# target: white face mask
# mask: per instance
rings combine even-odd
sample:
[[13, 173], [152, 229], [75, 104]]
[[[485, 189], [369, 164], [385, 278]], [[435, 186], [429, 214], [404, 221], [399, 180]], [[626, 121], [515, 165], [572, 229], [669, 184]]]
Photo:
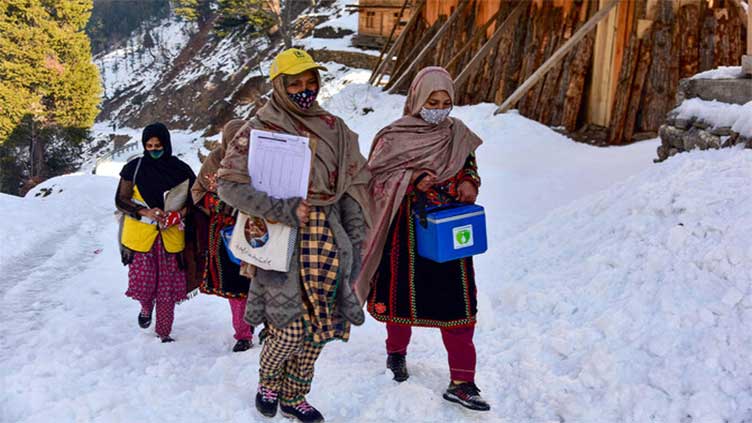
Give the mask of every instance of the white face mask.
[[424, 107], [420, 111], [420, 115], [423, 120], [431, 124], [436, 125], [440, 123], [448, 117], [453, 107], [451, 107], [444, 109], [428, 109]]

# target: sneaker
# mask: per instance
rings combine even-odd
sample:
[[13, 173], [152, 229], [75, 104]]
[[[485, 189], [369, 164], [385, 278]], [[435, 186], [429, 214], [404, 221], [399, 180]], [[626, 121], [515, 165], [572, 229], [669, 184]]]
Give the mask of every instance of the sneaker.
[[388, 356], [386, 365], [393, 373], [393, 380], [398, 382], [402, 382], [408, 379], [409, 375], [406, 366], [406, 361], [405, 354], [394, 353], [390, 353]]
[[294, 418], [303, 423], [310, 423], [323, 422], [324, 418], [320, 412], [304, 400], [304, 401], [294, 406], [282, 404], [280, 404], [280, 409], [283, 415], [288, 418]]
[[169, 336], [165, 336], [161, 337], [161, 342], [164, 343], [170, 343], [175, 341], [174, 339]]
[[234, 346], [232, 350], [234, 352], [240, 352], [245, 351], [251, 348], [252, 348], [253, 344], [251, 340], [238, 340]]
[[259, 386], [255, 399], [255, 405], [257, 410], [263, 415], [270, 418], [275, 416], [277, 412], [278, 402], [278, 393], [265, 387]]
[[459, 403], [461, 405], [471, 410], [484, 411], [490, 410], [490, 406], [480, 395], [480, 390], [473, 382], [463, 382], [465, 383], [457, 384], [451, 383], [445, 393], [443, 394], [443, 398], [451, 402]]
[[138, 323], [141, 328], [145, 329], [149, 327], [151, 322], [151, 315], [145, 316], [140, 312], [139, 311], [138, 319]]
[[266, 326], [264, 326], [261, 330], [258, 335], [258, 339], [259, 345], [262, 345], [264, 341], [268, 336], [268, 330]]

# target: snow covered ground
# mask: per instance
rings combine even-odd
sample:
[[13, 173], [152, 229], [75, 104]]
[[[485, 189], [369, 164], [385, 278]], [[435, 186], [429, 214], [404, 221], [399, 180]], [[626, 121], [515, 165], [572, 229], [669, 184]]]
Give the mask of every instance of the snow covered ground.
[[[732, 149], [681, 154], [661, 164], [653, 164], [657, 139], [619, 148], [599, 148], [577, 143], [513, 112], [493, 117], [494, 105], [483, 104], [452, 111], [485, 140], [477, 155], [483, 184], [478, 202], [488, 209], [490, 251], [476, 259], [479, 292], [478, 359], [477, 382], [493, 409], [487, 414], [465, 411], [440, 399], [448, 380], [446, 356], [437, 330], [416, 329], [408, 356], [411, 378], [401, 385], [392, 381], [384, 367], [384, 326], [370, 319], [354, 330], [351, 342], [329, 344], [318, 362], [311, 400], [331, 422], [675, 422], [679, 423], [752, 422], [751, 340], [752, 304], [750, 297], [752, 220], [749, 216], [752, 151]], [[177, 307], [173, 344], [161, 344], [151, 331], [137, 328], [138, 304], [124, 296], [128, 271], [119, 263], [113, 201], [117, 173], [128, 158], [139, 153], [138, 149], [115, 156], [111, 162], [85, 164], [81, 173], [48, 180], [23, 199], [0, 194], [0, 275], [0, 422], [263, 422], [251, 403], [256, 386], [259, 348], [234, 354], [229, 305], [225, 300], [203, 295]], [[405, 97], [388, 95], [365, 84], [370, 73], [328, 62], [320, 100], [360, 134], [360, 148], [367, 156], [374, 133], [400, 115]], [[696, 100], [681, 107], [724, 118], [724, 123], [747, 132], [749, 104], [725, 110]], [[196, 132], [172, 131], [174, 152], [197, 170], [204, 139]], [[103, 57], [108, 94], [132, 84], [127, 69], [112, 66], [123, 50]], [[339, 0], [335, 19], [321, 25], [352, 29], [357, 23]], [[188, 29], [169, 25], [160, 36], [171, 40], [170, 51], [178, 51]], [[118, 132], [140, 141], [140, 129], [118, 128]], [[143, 89], [156, 81], [156, 73], [139, 81]], [[100, 122], [94, 132], [109, 134], [109, 122]]]
[[[570, 422], [743, 422], [752, 420], [749, 349], [752, 306], [750, 298], [752, 221], [749, 217], [752, 152], [737, 149], [686, 153], [658, 165], [651, 164], [657, 140], [607, 150], [575, 143], [545, 127], [513, 113], [494, 117], [492, 104], [458, 108], [453, 112], [484, 138], [478, 161], [484, 182], [479, 200], [489, 212], [490, 251], [477, 259], [480, 311], [476, 340], [478, 351], [478, 384], [494, 408], [484, 415], [457, 408], [439, 397], [448, 380], [446, 357], [437, 330], [417, 329], [407, 358], [412, 377], [402, 385], [392, 381], [384, 368], [384, 327], [372, 320], [354, 330], [351, 342], [327, 345], [318, 364], [311, 400], [333, 422], [417, 421]], [[257, 378], [259, 347], [243, 353], [229, 352], [233, 342], [229, 307], [225, 300], [203, 295], [177, 307], [173, 334], [178, 342], [166, 345], [136, 325], [137, 304], [124, 296], [127, 269], [119, 264], [113, 212], [115, 177], [78, 174], [49, 180], [23, 199], [0, 195], [4, 242], [0, 250], [0, 320], [0, 422], [85, 421], [178, 421], [183, 422], [268, 421], [257, 414], [251, 401]], [[361, 136], [361, 149], [366, 153], [376, 129], [399, 115], [404, 97], [386, 95], [359, 82], [355, 72], [340, 91], [324, 95], [326, 107], [344, 117]], [[175, 150], [195, 166], [201, 139], [194, 133], [175, 133]]]

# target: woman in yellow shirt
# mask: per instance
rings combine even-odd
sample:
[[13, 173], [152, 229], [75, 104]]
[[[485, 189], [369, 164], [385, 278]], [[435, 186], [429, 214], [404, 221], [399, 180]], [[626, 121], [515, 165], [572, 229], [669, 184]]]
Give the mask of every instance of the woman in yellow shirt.
[[[188, 189], [195, 179], [195, 174], [188, 165], [173, 155], [169, 131], [163, 123], [154, 123], [145, 128], [142, 135], [143, 156], [126, 164], [120, 174], [121, 178], [116, 197], [116, 206], [125, 214], [121, 239], [123, 250], [123, 263], [129, 265], [129, 284], [126, 295], [140, 302], [142, 307], [138, 317], [139, 327], [149, 328], [153, 309], [156, 303], [157, 315], [156, 332], [163, 342], [172, 342], [171, 333], [175, 304], [186, 299], [186, 276], [183, 270], [181, 254], [185, 246], [184, 217], [187, 211]], [[176, 210], [165, 210], [165, 193], [171, 190], [175, 193], [185, 190], [184, 204]]]

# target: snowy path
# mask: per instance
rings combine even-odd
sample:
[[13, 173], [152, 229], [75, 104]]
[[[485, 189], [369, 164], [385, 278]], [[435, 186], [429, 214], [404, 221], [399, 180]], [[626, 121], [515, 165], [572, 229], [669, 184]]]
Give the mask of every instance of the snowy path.
[[[415, 329], [408, 356], [411, 379], [399, 385], [391, 380], [384, 367], [384, 326], [369, 318], [363, 327], [354, 328], [350, 342], [327, 345], [317, 365], [311, 400], [331, 422], [428, 422], [589, 423], [593, 422], [752, 423], [752, 270], [752, 214], [752, 151], [732, 150], [685, 153], [661, 164], [652, 164], [656, 140], [620, 148], [599, 149], [575, 143], [545, 127], [513, 113], [492, 117], [492, 105], [458, 107], [455, 112], [486, 141], [477, 154], [483, 183], [479, 199], [489, 218], [489, 252], [476, 258], [479, 293], [479, 321], [475, 338], [478, 352], [477, 383], [492, 406], [491, 413], [473, 413], [446, 402], [440, 397], [448, 381], [446, 356], [438, 330]], [[225, 300], [203, 295], [177, 307], [172, 344], [161, 344], [151, 331], [137, 328], [138, 304], [124, 296], [127, 274], [117, 255], [113, 209], [114, 178], [77, 175], [47, 181], [53, 193], [47, 199], [0, 196], [0, 275], [0, 393], [0, 422], [267, 422], [252, 407], [260, 348], [234, 354], [229, 305]], [[361, 136], [361, 150], [365, 152], [375, 131], [399, 112], [403, 99], [352, 83], [333, 96], [326, 107], [344, 117]], [[175, 132], [176, 151], [195, 166], [199, 134]], [[361, 106], [371, 106], [375, 112], [363, 114]]]
[[[17, 422], [77, 421], [212, 422], [265, 422], [253, 409], [252, 397], [257, 378], [259, 347], [240, 354], [230, 352], [233, 343], [228, 302], [204, 295], [177, 307], [173, 334], [178, 342], [162, 345], [150, 330], [140, 330], [135, 323], [139, 305], [124, 296], [127, 270], [119, 264], [111, 205], [116, 179], [81, 175], [48, 180], [54, 193], [45, 199], [0, 197], [0, 211], [15, 223], [2, 229], [19, 249], [11, 251], [6, 244], [0, 256], [0, 270], [6, 277], [0, 282], [2, 330], [0, 354], [0, 421]], [[519, 356], [524, 335], [502, 336], [497, 330], [500, 316], [495, 315], [489, 288], [497, 284], [493, 253], [479, 258], [480, 322], [476, 337], [478, 353], [478, 384], [494, 407], [490, 413], [478, 414], [448, 404], [440, 397], [448, 381], [447, 359], [437, 330], [415, 329], [409, 355], [410, 381], [399, 385], [391, 380], [384, 368], [384, 326], [370, 319], [363, 327], [355, 328], [350, 342], [329, 344], [318, 363], [316, 380], [310, 399], [331, 422], [414, 421], [520, 421], [521, 416], [551, 415], [543, 410], [519, 408], [520, 398], [507, 395], [517, 383], [532, 386], [526, 366], [530, 364]], [[550, 182], [548, 178], [531, 177], [506, 200], [534, 203], [542, 185]], [[495, 235], [497, 249], [503, 236], [546, 214], [544, 207], [527, 214], [522, 209], [514, 211], [523, 217], [512, 228], [501, 225]], [[639, 156], [647, 164], [652, 144], [625, 150], [636, 164]], [[486, 185], [500, 185], [510, 174], [497, 174], [487, 164]], [[508, 217], [497, 200], [485, 199], [490, 213]], [[525, 153], [506, 159], [523, 169]], [[33, 227], [38, 221], [59, 223], [40, 225], [29, 235], [18, 228]], [[646, 167], [642, 164], [624, 166], [625, 174]], [[593, 161], [590, 172], [603, 166], [599, 159]], [[493, 160], [493, 153], [480, 160]], [[577, 172], [588, 171], [578, 164]], [[549, 198], [546, 205], [559, 201]]]

